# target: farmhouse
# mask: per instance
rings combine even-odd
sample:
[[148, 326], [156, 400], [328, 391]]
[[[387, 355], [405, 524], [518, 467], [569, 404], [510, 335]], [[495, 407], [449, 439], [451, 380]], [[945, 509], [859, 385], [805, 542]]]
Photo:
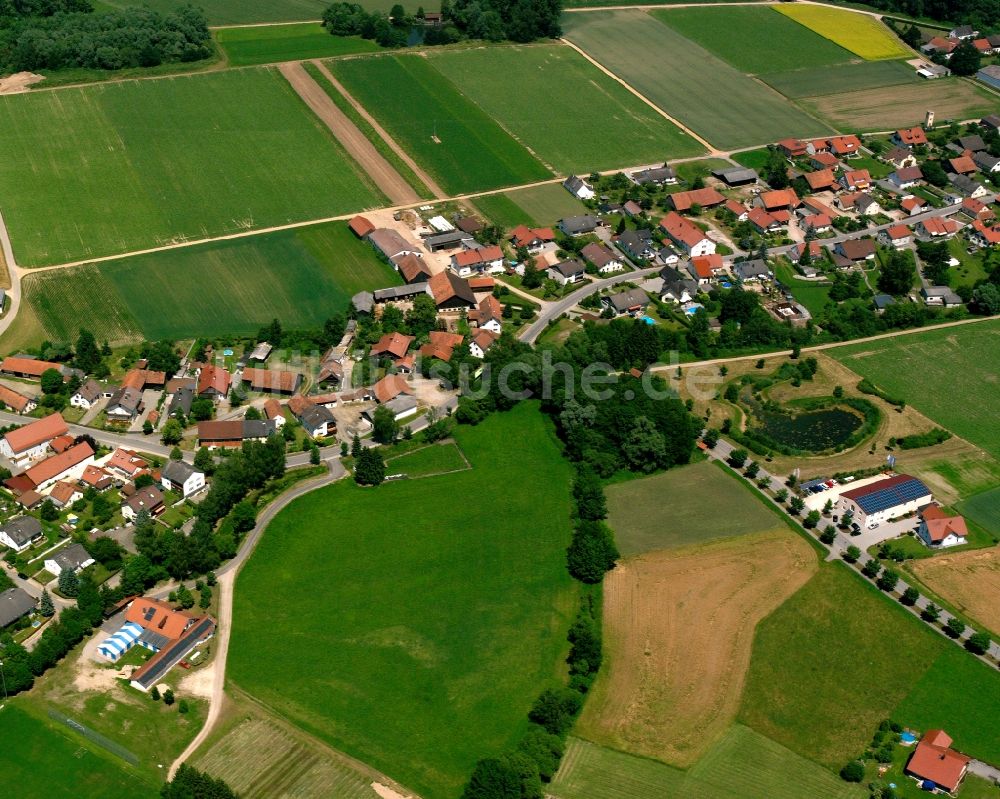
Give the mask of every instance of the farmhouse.
[[359, 238], [365, 238], [375, 230], [375, 226], [365, 216], [357, 215], [350, 220], [348, 224], [349, 229]]
[[77, 573], [96, 562], [81, 544], [73, 543], [47, 556], [43, 565], [46, 570], [57, 577], [65, 570], [70, 570]]
[[88, 442], [82, 441], [63, 452], [41, 461], [25, 471], [6, 480], [5, 484], [14, 492], [20, 494], [30, 491], [41, 493], [62, 479], [76, 480], [81, 476], [85, 467], [93, 461], [94, 451]]
[[241, 374], [242, 381], [249, 386], [252, 391], [259, 392], [266, 392], [282, 394], [292, 394], [296, 392], [301, 384], [303, 377], [300, 373], [282, 370], [270, 370], [259, 368], [245, 368]]
[[884, 521], [915, 512], [932, 501], [931, 491], [919, 479], [905, 475], [894, 475], [841, 493], [837, 505], [841, 514], [851, 512], [857, 524], [863, 527], [874, 527]]
[[970, 758], [951, 749], [953, 739], [942, 730], [927, 730], [918, 743], [906, 767], [906, 772], [916, 778], [925, 790], [933, 790], [938, 787], [950, 793], [954, 793], [962, 781], [968, 769]]
[[91, 378], [84, 382], [70, 398], [70, 402], [71, 406], [89, 409], [95, 405], [101, 397], [102, 393], [101, 386]]
[[728, 211], [733, 214], [737, 221], [745, 221], [748, 217], [748, 210], [742, 203], [732, 199], [727, 199], [723, 207]]
[[479, 359], [483, 359], [488, 351], [499, 338], [499, 334], [488, 328], [477, 331], [472, 337], [469, 347], [471, 356]]
[[604, 243], [593, 242], [586, 245], [581, 251], [581, 255], [596, 267], [599, 273], [604, 274], [619, 271], [624, 268], [624, 263]]
[[460, 247], [467, 247], [470, 243], [474, 241], [473, 237], [461, 231], [453, 230], [449, 232], [440, 233], [423, 238], [423, 242], [431, 252], [437, 252], [443, 250], [448, 250]]
[[373, 387], [373, 391], [376, 401], [380, 404], [384, 404], [397, 397], [403, 394], [412, 394], [413, 390], [404, 377], [400, 375], [388, 375], [376, 383]]
[[705, 235], [697, 225], [675, 212], [670, 212], [660, 221], [660, 228], [666, 233], [668, 237], [692, 257], [714, 254], [716, 249], [716, 244]]
[[418, 296], [422, 294], [429, 294], [429, 283], [419, 282], [401, 286], [394, 286], [375, 290], [370, 296], [373, 305], [378, 304], [411, 302]]
[[600, 219], [592, 215], [582, 215], [561, 219], [558, 224], [559, 229], [569, 236], [576, 236], [584, 235], [594, 231], [600, 223]]
[[384, 356], [396, 361], [402, 359], [406, 354], [415, 338], [398, 332], [384, 334], [376, 344], [371, 347], [370, 354], [375, 357]]
[[316, 385], [321, 386], [331, 384], [340, 385], [343, 381], [343, 371], [342, 356], [332, 354], [332, 348], [322, 358], [316, 380]]
[[391, 261], [398, 256], [409, 254], [419, 254], [422, 250], [416, 245], [412, 244], [402, 237], [396, 230], [388, 228], [381, 228], [371, 231], [368, 235], [368, 239], [376, 249]]
[[439, 312], [458, 312], [463, 309], [467, 311], [476, 306], [475, 296], [467, 280], [459, 277], [448, 270], [434, 275], [427, 284]]
[[571, 175], [562, 184], [565, 189], [576, 198], [582, 200], [587, 200], [591, 199], [595, 196], [595, 192], [591, 186], [583, 179], [575, 175]]
[[182, 460], [169, 460], [161, 471], [161, 484], [164, 490], [180, 493], [182, 497], [186, 498], [196, 493], [206, 486], [205, 473]]
[[748, 220], [758, 232], [763, 233], [772, 232], [781, 229], [781, 223], [773, 216], [761, 207], [755, 207], [748, 212]]
[[934, 548], [946, 548], [967, 543], [968, 530], [965, 520], [961, 515], [948, 513], [935, 503], [931, 503], [921, 512], [921, 521], [918, 531], [918, 536], [928, 546]]
[[325, 437], [332, 434], [336, 429], [336, 422], [335, 418], [328, 408], [317, 404], [305, 397], [295, 396], [288, 401], [288, 407], [310, 437], [315, 438]]
[[661, 167], [649, 168], [633, 172], [628, 174], [629, 179], [638, 185], [644, 185], [648, 184], [659, 185], [672, 185], [678, 182], [676, 171], [665, 163]]
[[0, 543], [17, 552], [23, 551], [43, 538], [43, 529], [38, 519], [30, 516], [19, 516], [0, 525]]
[[0, 385], [0, 403], [10, 409], [20, 414], [25, 414], [29, 413], [37, 407], [37, 403], [35, 399], [22, 394], [4, 385]]
[[0, 592], [0, 629], [9, 625], [31, 612], [36, 607], [36, 600], [19, 587], [13, 587]]
[[669, 196], [668, 200], [672, 208], [678, 212], [685, 212], [691, 210], [696, 205], [702, 208], [710, 208], [725, 203], [726, 197], [715, 189], [710, 187], [675, 193]]
[[524, 225], [520, 225], [512, 229], [509, 239], [516, 248], [524, 247], [530, 251], [536, 251], [542, 248], [545, 244], [555, 240], [555, 235], [551, 228], [530, 228]]
[[164, 372], [160, 371], [152, 371], [142, 368], [135, 368], [129, 370], [124, 377], [121, 385], [124, 387], [130, 387], [140, 391], [144, 390], [147, 387], [160, 387], [164, 385], [166, 381], [166, 376]]
[[837, 184], [837, 180], [832, 169], [823, 169], [804, 173], [803, 177], [812, 191], [821, 191], [834, 188]]
[[0, 441], [0, 454], [20, 467], [44, 455], [49, 444], [54, 438], [68, 433], [68, 427], [61, 415], [57, 412], [6, 433]]
[[140, 512], [146, 511], [152, 516], [157, 516], [165, 510], [163, 493], [155, 486], [152, 485], [137, 489], [123, 501], [121, 510], [124, 519], [133, 522]]
[[394, 265], [406, 284], [410, 284], [426, 282], [431, 275], [430, 269], [426, 265], [423, 259], [411, 253], [407, 253], [393, 260]]
[[502, 307], [499, 301], [491, 295], [487, 295], [480, 302], [477, 308], [469, 312], [467, 317], [469, 322], [481, 330], [489, 330], [499, 335], [502, 331]]
[[631, 316], [636, 316], [643, 312], [648, 304], [649, 299], [645, 292], [640, 289], [632, 289], [605, 296], [601, 301], [617, 315], [627, 314]]
[[548, 267], [546, 270], [547, 277], [562, 286], [575, 283], [584, 279], [585, 273], [585, 268], [583, 264], [573, 258]]
[[198, 397], [206, 397], [218, 400], [226, 396], [230, 390], [231, 376], [226, 370], [210, 364], [202, 366], [198, 375], [197, 392]]
[[802, 203], [794, 189], [785, 189], [763, 192], [756, 197], [756, 204], [770, 212], [777, 210], [784, 210], [793, 211]]
[[75, 375], [82, 377], [82, 373], [76, 370], [59, 363], [44, 361], [25, 356], [9, 356], [0, 363], [0, 373], [20, 378], [39, 379], [44, 372], [51, 369], [58, 371], [65, 381]]
[[219, 448], [239, 448], [244, 441], [264, 441], [278, 428], [274, 420], [243, 420], [214, 420], [199, 422], [198, 427], [199, 445], [210, 449]]

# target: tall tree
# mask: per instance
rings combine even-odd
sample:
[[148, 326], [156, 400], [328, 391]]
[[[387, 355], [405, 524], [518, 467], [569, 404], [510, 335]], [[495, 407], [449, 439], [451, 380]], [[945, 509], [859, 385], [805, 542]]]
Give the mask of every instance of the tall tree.
[[102, 360], [101, 353], [98, 347], [95, 339], [93, 333], [86, 329], [80, 329], [78, 338], [76, 344], [74, 361], [77, 367], [86, 373], [93, 373], [100, 365]]

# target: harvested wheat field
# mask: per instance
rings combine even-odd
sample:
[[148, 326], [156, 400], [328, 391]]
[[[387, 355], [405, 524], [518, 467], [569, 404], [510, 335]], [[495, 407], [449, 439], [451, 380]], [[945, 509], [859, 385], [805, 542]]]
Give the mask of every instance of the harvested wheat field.
[[577, 734], [606, 746], [685, 767], [694, 763], [729, 727], [738, 709], [756, 625], [806, 582], [817, 569], [816, 554], [806, 542], [790, 531], [782, 530], [681, 549], [651, 553], [624, 561], [605, 579], [604, 623], [609, 665], [600, 676], [577, 727]]
[[907, 565], [930, 589], [975, 621], [987, 626], [996, 637], [1000, 634], [1000, 549], [995, 547], [987, 550], [975, 550], [912, 561]]

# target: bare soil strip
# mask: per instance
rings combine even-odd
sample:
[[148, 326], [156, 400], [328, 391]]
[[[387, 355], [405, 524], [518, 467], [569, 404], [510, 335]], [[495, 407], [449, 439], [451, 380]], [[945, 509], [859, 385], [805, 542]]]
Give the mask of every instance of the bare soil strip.
[[624, 561], [605, 579], [604, 620], [608, 663], [584, 709], [576, 731], [594, 742], [684, 768], [695, 762], [729, 726], [737, 713], [757, 624], [808, 580], [818, 569], [817, 557], [807, 543], [786, 529], [682, 549], [649, 553]]
[[374, 129], [386, 143], [416, 174], [433, 193], [436, 198], [443, 199], [449, 197], [434, 180], [409, 155], [372, 116], [363, 105], [358, 102], [334, 76], [322, 61], [314, 60], [312, 62], [337, 91], [341, 93], [351, 105]]
[[356, 160], [393, 204], [415, 203], [421, 199], [416, 192], [375, 148], [364, 135], [333, 102], [325, 92], [305, 70], [300, 62], [287, 62], [279, 65], [279, 70], [302, 99], [344, 147], [350, 156]]

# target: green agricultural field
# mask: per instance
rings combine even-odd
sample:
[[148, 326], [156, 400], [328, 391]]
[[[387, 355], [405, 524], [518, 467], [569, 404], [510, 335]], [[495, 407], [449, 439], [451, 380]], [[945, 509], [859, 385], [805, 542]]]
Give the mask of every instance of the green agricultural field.
[[377, 51], [382, 49], [372, 41], [356, 37], [336, 37], [329, 34], [319, 23], [307, 23], [220, 29], [216, 31], [216, 37], [231, 65], [242, 66], [312, 58], [321, 58]]
[[920, 730], [943, 728], [955, 739], [954, 748], [973, 757], [992, 763], [1000, 762], [1000, 739], [997, 735], [995, 720], [1000, 712], [1000, 679], [995, 671], [954, 646], [942, 646], [943, 651], [892, 714], [892, 718], [905, 725]]
[[[359, 291], [399, 284], [398, 273], [378, 258], [370, 245], [355, 238], [343, 222], [315, 226], [161, 252], [106, 263], [30, 274], [23, 281], [25, 299], [40, 327], [35, 336], [60, 342], [75, 339], [83, 318], [100, 341], [121, 343], [141, 338], [153, 339], [252, 333], [274, 317], [290, 328], [318, 326], [335, 312], [345, 312], [351, 296]], [[18, 336], [16, 323], [9, 336]]]
[[[245, 0], [198, 0], [196, 5], [205, 10], [210, 25], [232, 25], [254, 23], [318, 20], [329, 3], [325, 0], [268, 0], [264, 2], [249, 2]], [[189, 0], [97, 0], [101, 6], [120, 8], [135, 6], [147, 6], [162, 13], [186, 4]], [[381, 0], [363, 0], [362, 4], [365, 8], [389, 11], [392, 3]]]
[[387, 473], [391, 474], [404, 473], [410, 478], [433, 476], [464, 470], [470, 467], [462, 452], [455, 443], [446, 443], [429, 445], [400, 456], [388, 460], [386, 464]]
[[532, 187], [499, 194], [486, 195], [475, 199], [475, 206], [495, 223], [507, 228], [522, 224], [533, 226], [552, 226], [561, 218], [581, 214], [586, 211], [586, 207], [559, 184], [549, 184], [541, 186]]
[[[979, 697], [1000, 696], [1000, 674], [985, 668], [973, 669], [946, 694], [926, 692], [920, 685], [944, 686], [945, 658], [940, 675], [934, 676], [938, 660], [954, 646], [840, 564], [825, 566], [808, 584], [758, 626], [739, 721], [806, 757], [835, 770], [862, 751], [881, 720], [892, 717], [903, 723], [924, 724], [931, 713], [952, 733], [952, 725], [970, 732], [972, 725], [960, 721]], [[970, 736], [969, 746], [985, 744], [984, 736]], [[955, 654], [972, 661], [968, 654], [955, 650]], [[992, 698], [983, 708], [993, 708]], [[996, 741], [988, 752], [996, 753]]]
[[4, 130], [4, 158], [0, 160], [0, 203], [19, 264], [27, 266], [62, 263], [268, 226], [341, 214], [381, 204], [385, 199], [276, 70], [247, 69], [3, 96], [0, 100], [0, 129]]
[[860, 787], [847, 784], [829, 771], [743, 726], [735, 724], [693, 768], [685, 772], [661, 763], [598, 746], [576, 738], [569, 739], [562, 766], [550, 786], [551, 793], [559, 799], [632, 799], [636, 797], [670, 797], [674, 799], [743, 799], [748, 796], [747, 787], [753, 785], [753, 796], [766, 796], [770, 799], [798, 799], [805, 796], [833, 799], [858, 799], [866, 795]]
[[459, 427], [455, 437], [474, 468], [445, 476], [388, 483], [364, 490], [348, 480], [298, 499], [274, 520], [238, 578], [229, 664], [231, 680], [272, 709], [337, 748], [386, 773], [426, 799], [457, 797], [476, 760], [511, 746], [527, 726], [526, 714], [536, 696], [564, 670], [565, 635], [576, 607], [576, 587], [566, 571], [565, 550], [570, 538], [570, 464], [563, 460], [549, 424], [535, 405], [525, 403], [476, 427]]
[[731, 537], [774, 529], [782, 525], [780, 518], [763, 504], [740, 482], [712, 463], [704, 461], [667, 471], [657, 475], [610, 485], [606, 488], [610, 525], [615, 532], [616, 541], [623, 556], [695, 544], [714, 539]]
[[790, 136], [808, 137], [830, 132], [830, 128], [796, 108], [777, 93], [742, 73], [648, 14], [636, 10], [567, 14], [564, 18], [565, 36], [665, 111], [689, 126], [715, 145], [727, 149], [757, 145]]
[[870, 89], [906, 84], [926, 84], [911, 66], [900, 60], [858, 62], [771, 72], [758, 76], [765, 82], [787, 97], [794, 99]]
[[[1000, 457], [1000, 427], [996, 423], [995, 399], [1000, 371], [1000, 321], [994, 320], [831, 349], [829, 353], [850, 368], [906, 402], [939, 424], [987, 451], [995, 457]], [[956, 395], [962, 396], [962, 402], [955, 402]]]
[[[800, 24], [766, 6], [750, 7], [731, 6], [716, 8], [707, 7], [697, 8], [662, 9], [651, 12], [654, 17], [741, 71], [753, 74], [806, 67], [823, 67], [846, 62], [854, 58], [853, 54]], [[780, 47], [761, 46], [768, 42], [780, 42]]]
[[461, 193], [531, 182], [551, 177], [552, 173], [484, 111], [471, 102], [424, 57], [413, 55], [335, 61], [328, 63], [331, 71], [405, 149], [450, 193]]
[[[696, 155], [705, 151], [703, 146], [569, 47], [559, 45], [451, 51], [434, 57], [431, 63], [458, 86], [461, 91], [552, 168], [563, 174], [600, 170]], [[516, 96], [511, 96], [511, 86], [517, 86]], [[542, 103], [530, 98], [546, 98]]]
[[989, 532], [1000, 535], [1000, 486], [991, 490], [977, 494], [958, 504], [957, 510], [983, 528]]
[[0, 727], [3, 731], [3, 746], [0, 750], [0, 768], [5, 786], [16, 786], [12, 794], [21, 799], [103, 799], [110, 796], [127, 796], [131, 799], [151, 799], [159, 794], [159, 785], [91, 741], [54, 722], [37, 717], [22, 709], [15, 700], [0, 711]]
[[742, 165], [757, 170], [761, 170], [766, 166], [769, 156], [769, 152], [767, 148], [759, 148], [757, 149], [747, 150], [737, 153], [732, 156], [733, 160]]

